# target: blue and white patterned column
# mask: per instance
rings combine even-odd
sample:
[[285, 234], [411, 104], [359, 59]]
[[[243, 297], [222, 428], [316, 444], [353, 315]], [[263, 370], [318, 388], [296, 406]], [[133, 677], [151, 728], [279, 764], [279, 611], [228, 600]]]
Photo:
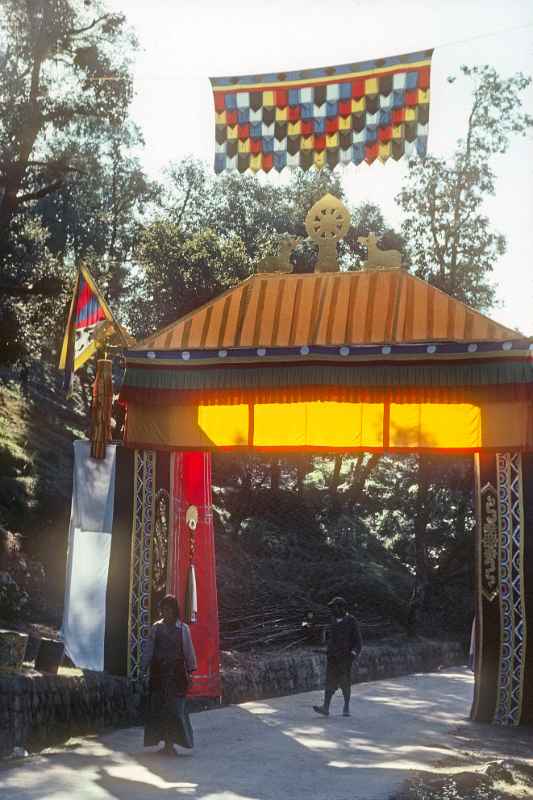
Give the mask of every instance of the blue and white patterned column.
[[154, 494], [156, 461], [156, 452], [149, 450], [136, 450], [134, 460], [134, 509], [132, 530], [129, 611], [128, 650], [128, 662], [127, 673], [130, 680], [135, 682], [140, 679], [143, 648], [149, 634], [151, 621], [152, 555], [153, 543], [155, 500]]
[[497, 478], [499, 537], [499, 592], [500, 614], [500, 655], [496, 705], [493, 721], [503, 725], [519, 725], [521, 720], [523, 701], [527, 638], [524, 573], [524, 557], [525, 535], [522, 475], [522, 454], [507, 452], [497, 454]]

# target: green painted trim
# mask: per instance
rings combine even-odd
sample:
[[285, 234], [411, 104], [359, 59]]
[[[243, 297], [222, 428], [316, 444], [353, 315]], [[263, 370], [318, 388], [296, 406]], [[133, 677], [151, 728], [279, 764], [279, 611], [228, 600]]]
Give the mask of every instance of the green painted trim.
[[263, 366], [259, 368], [249, 368], [165, 369], [128, 367], [125, 374], [123, 386], [134, 388], [179, 391], [210, 389], [235, 389], [276, 388], [300, 386], [380, 387], [399, 386], [453, 387], [522, 384], [533, 383], [533, 364], [528, 362], [503, 363], [489, 362], [482, 364], [458, 364], [365, 366], [305, 365]]

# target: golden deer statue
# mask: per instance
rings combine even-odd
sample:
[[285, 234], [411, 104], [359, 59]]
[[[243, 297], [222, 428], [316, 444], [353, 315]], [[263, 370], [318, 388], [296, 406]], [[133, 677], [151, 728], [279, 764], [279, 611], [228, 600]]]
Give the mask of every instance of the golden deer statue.
[[375, 234], [369, 233], [367, 237], [362, 236], [358, 237], [358, 242], [367, 247], [368, 253], [367, 259], [363, 264], [363, 269], [370, 270], [379, 270], [402, 269], [401, 253], [396, 250], [388, 250], [384, 251], [377, 248], [377, 238]]
[[266, 256], [257, 264], [257, 273], [276, 273], [274, 272], [288, 273], [292, 272], [293, 266], [290, 261], [290, 257], [293, 250], [297, 247], [301, 240], [301, 237], [284, 235], [279, 238], [279, 253], [276, 255], [270, 255]]

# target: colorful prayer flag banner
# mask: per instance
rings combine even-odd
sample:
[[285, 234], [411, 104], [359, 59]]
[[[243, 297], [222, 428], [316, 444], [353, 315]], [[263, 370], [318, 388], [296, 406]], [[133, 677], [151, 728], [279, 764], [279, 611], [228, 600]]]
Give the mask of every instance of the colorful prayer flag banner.
[[215, 173], [227, 170], [280, 171], [286, 167], [317, 168], [342, 164], [382, 161], [426, 154], [429, 116], [431, 49], [408, 54], [332, 67], [258, 75], [211, 78], [215, 108]]
[[59, 368], [65, 370], [66, 378], [69, 383], [71, 374], [80, 368], [96, 351], [99, 345], [95, 338], [96, 329], [108, 320], [110, 324], [106, 332], [100, 339], [109, 337], [120, 328], [115, 321], [111, 311], [97, 287], [95, 282], [87, 268], [81, 266], [79, 272], [71, 303], [60, 359]]

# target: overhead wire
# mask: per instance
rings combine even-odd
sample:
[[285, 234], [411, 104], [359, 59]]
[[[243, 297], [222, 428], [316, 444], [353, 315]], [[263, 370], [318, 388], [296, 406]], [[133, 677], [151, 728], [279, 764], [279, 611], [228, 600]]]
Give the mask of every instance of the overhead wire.
[[[480, 34], [435, 45], [433, 49], [438, 50], [470, 43], [479, 40], [501, 36], [516, 32], [533, 28], [533, 21], [524, 24], [501, 29], [487, 33]], [[198, 75], [192, 75], [189, 73], [175, 74], [150, 75], [136, 74], [135, 79], [144, 81], [173, 80], [197, 78], [206, 78], [206, 74]], [[94, 81], [119, 81], [128, 79], [123, 76], [106, 75], [88, 79]]]

